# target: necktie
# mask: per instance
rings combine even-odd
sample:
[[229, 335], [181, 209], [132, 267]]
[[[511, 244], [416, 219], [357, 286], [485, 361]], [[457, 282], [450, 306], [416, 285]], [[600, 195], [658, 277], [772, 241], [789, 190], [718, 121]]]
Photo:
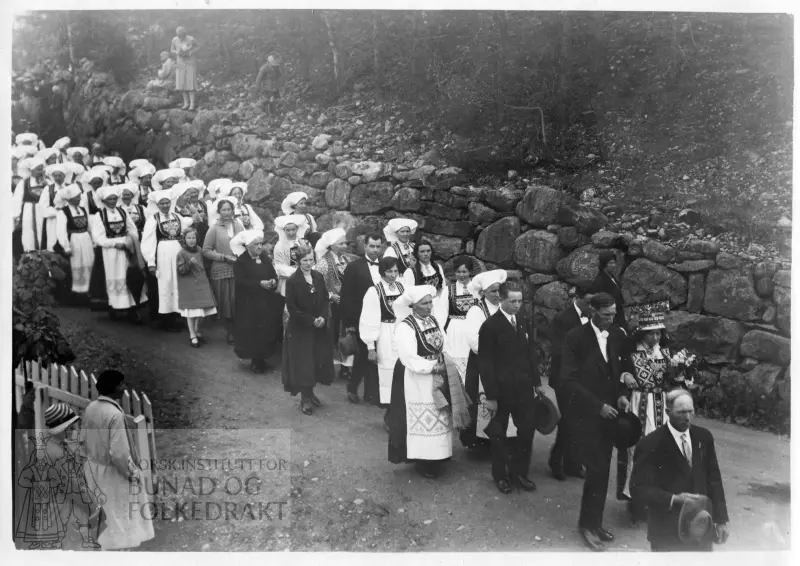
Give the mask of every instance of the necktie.
[[683, 454], [690, 468], [692, 467], [692, 462], [690, 449], [689, 444], [686, 437], [686, 432], [681, 435], [682, 448]]
[[517, 329], [516, 319], [515, 316], [511, 316], [511, 323], [515, 330]]

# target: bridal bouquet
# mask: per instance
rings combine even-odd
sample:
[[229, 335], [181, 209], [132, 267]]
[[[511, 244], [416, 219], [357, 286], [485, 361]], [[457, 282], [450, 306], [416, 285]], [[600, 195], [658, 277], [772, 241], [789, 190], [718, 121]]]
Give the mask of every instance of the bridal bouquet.
[[687, 349], [682, 349], [673, 355], [669, 360], [669, 364], [672, 371], [672, 381], [691, 390], [695, 388], [694, 378], [699, 360], [696, 355], [689, 353]]

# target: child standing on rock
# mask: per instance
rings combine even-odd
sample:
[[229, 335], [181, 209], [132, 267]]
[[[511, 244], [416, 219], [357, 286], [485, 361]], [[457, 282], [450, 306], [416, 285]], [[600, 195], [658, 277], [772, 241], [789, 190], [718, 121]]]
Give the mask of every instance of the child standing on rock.
[[200, 324], [205, 317], [216, 313], [216, 303], [204, 267], [201, 248], [197, 246], [197, 231], [190, 227], [184, 235], [182, 248], [177, 257], [177, 268], [179, 276], [178, 285], [178, 301], [181, 314], [186, 319], [190, 335], [190, 345], [195, 348], [205, 341], [203, 336], [200, 332]]
[[280, 60], [277, 56], [270, 55], [267, 62], [260, 69], [254, 85], [254, 89], [257, 94], [261, 90], [264, 94], [263, 108], [268, 117], [275, 114], [278, 101], [280, 97], [280, 89], [282, 85], [283, 79]]

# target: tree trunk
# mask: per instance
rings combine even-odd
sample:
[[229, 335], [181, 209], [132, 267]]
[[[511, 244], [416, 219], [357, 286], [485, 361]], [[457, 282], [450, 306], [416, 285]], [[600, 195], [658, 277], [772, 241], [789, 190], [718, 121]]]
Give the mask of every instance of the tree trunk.
[[343, 78], [342, 59], [342, 55], [338, 46], [338, 42], [333, 28], [330, 14], [321, 11], [321, 15], [326, 27], [330, 47], [333, 59], [334, 78], [336, 85], [337, 93], [341, 90]]

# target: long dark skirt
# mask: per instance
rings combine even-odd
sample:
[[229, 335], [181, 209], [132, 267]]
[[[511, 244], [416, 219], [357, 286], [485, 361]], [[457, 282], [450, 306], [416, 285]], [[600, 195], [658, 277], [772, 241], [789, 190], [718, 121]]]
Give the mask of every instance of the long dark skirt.
[[294, 396], [318, 384], [329, 385], [334, 381], [333, 350], [330, 340], [330, 335], [326, 328], [319, 329], [302, 326], [298, 321], [293, 321], [290, 314], [284, 338], [282, 362], [282, 375], [284, 390]]
[[12, 237], [12, 255], [15, 268], [18, 263], [20, 259], [24, 252], [22, 241], [22, 230], [14, 230]]
[[396, 464], [408, 462], [407, 455], [407, 427], [404, 383], [405, 367], [398, 359], [395, 366], [392, 379], [391, 399], [388, 420], [389, 429], [388, 450], [388, 461]]
[[103, 258], [102, 247], [98, 246], [94, 248], [95, 254], [95, 259], [90, 280], [89, 293], [91, 310], [98, 311], [107, 309], [108, 305], [108, 299], [106, 285], [106, 279]]

